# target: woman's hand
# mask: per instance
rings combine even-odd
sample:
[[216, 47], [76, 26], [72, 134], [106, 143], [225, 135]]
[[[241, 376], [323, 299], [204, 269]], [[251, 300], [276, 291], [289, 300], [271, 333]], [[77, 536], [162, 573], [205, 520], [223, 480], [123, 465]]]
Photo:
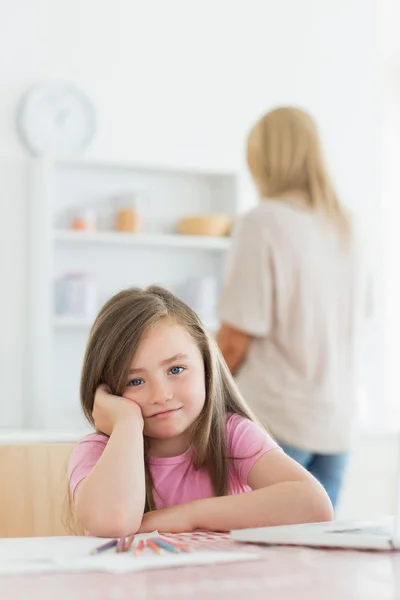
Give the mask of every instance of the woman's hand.
[[143, 429], [143, 417], [140, 407], [132, 400], [110, 394], [105, 385], [101, 385], [96, 389], [94, 404], [92, 414], [96, 429], [110, 436], [118, 422], [125, 421], [134, 420], [140, 423]]
[[197, 528], [194, 516], [194, 503], [190, 502], [184, 504], [158, 510], [151, 511], [144, 514], [141, 525], [138, 533], [145, 533], [157, 530], [161, 533], [176, 533], [191, 532]]

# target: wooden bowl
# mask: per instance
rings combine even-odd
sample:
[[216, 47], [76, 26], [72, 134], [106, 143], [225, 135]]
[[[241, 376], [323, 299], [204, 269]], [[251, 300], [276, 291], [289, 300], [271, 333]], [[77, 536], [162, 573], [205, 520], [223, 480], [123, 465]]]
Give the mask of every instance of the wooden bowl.
[[232, 221], [229, 216], [222, 214], [215, 214], [211, 215], [205, 215], [183, 218], [178, 221], [178, 232], [187, 235], [195, 235], [214, 236], [219, 237], [228, 235], [231, 229]]

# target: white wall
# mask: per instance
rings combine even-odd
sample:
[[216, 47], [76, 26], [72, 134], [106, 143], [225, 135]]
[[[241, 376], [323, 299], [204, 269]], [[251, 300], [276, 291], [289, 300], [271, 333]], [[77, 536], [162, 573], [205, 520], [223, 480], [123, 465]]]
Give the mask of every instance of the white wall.
[[[25, 251], [26, 227], [25, 184], [23, 164], [25, 154], [15, 134], [14, 116], [17, 99], [29, 84], [48, 79], [70, 80], [85, 90], [93, 100], [99, 116], [99, 132], [89, 152], [92, 157], [167, 164], [237, 168], [243, 172], [243, 146], [246, 129], [259, 113], [279, 103], [297, 103], [309, 108], [317, 117], [326, 141], [328, 158], [342, 195], [356, 211], [366, 217], [367, 225], [374, 230], [379, 219], [380, 170], [380, 77], [377, 0], [205, 0], [198, 2], [183, 0], [68, 0], [16, 0], [0, 4], [0, 213], [2, 217], [0, 276], [1, 385], [0, 406], [0, 426], [17, 426], [21, 423], [20, 399], [29, 400], [29, 381], [25, 381], [23, 365], [25, 322], [23, 308], [26, 292]], [[249, 205], [255, 196], [245, 175], [243, 179], [243, 206]]]
[[400, 335], [400, 317], [399, 313], [400, 297], [400, 275], [398, 267], [398, 257], [400, 253], [399, 220], [399, 206], [400, 186], [398, 165], [400, 152], [400, 41], [398, 33], [398, 24], [400, 20], [400, 3], [396, 0], [384, 0], [384, 28], [383, 32], [384, 64], [384, 165], [383, 212], [385, 236], [384, 257], [383, 264], [385, 272], [385, 304], [384, 313], [390, 326], [387, 330], [385, 338], [385, 349], [387, 394], [391, 402], [390, 416], [392, 421], [398, 424], [400, 420], [398, 347]]
[[400, 440], [398, 435], [385, 433], [372, 435], [361, 434], [355, 440], [354, 447], [346, 474], [342, 492], [337, 509], [337, 517], [345, 519], [366, 519], [393, 514], [399, 500], [397, 496], [398, 490], [398, 475], [400, 456]]

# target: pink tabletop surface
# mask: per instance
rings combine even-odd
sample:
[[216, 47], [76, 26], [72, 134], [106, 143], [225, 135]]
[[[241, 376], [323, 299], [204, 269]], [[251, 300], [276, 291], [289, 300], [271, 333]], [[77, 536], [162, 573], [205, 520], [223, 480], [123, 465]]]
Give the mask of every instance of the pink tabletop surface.
[[361, 552], [346, 550], [328, 550], [290, 547], [260, 547], [236, 544], [228, 539], [218, 543], [218, 549], [254, 551], [262, 555], [260, 560], [200, 567], [191, 567], [146, 571], [122, 575], [99, 573], [55, 575], [14, 576], [0, 578], [0, 600], [66, 600], [116, 600], [194, 599], [203, 600], [207, 598], [253, 600], [400, 600], [400, 553], [384, 552]]

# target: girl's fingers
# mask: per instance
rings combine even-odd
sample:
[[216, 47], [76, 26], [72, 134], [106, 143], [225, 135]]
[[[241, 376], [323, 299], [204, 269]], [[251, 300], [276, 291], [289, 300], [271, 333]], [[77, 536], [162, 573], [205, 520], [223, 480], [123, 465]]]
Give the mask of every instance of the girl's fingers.
[[130, 550], [131, 547], [134, 540], [135, 535], [130, 535], [132, 536], [128, 536], [125, 541], [124, 551], [126, 552]]

